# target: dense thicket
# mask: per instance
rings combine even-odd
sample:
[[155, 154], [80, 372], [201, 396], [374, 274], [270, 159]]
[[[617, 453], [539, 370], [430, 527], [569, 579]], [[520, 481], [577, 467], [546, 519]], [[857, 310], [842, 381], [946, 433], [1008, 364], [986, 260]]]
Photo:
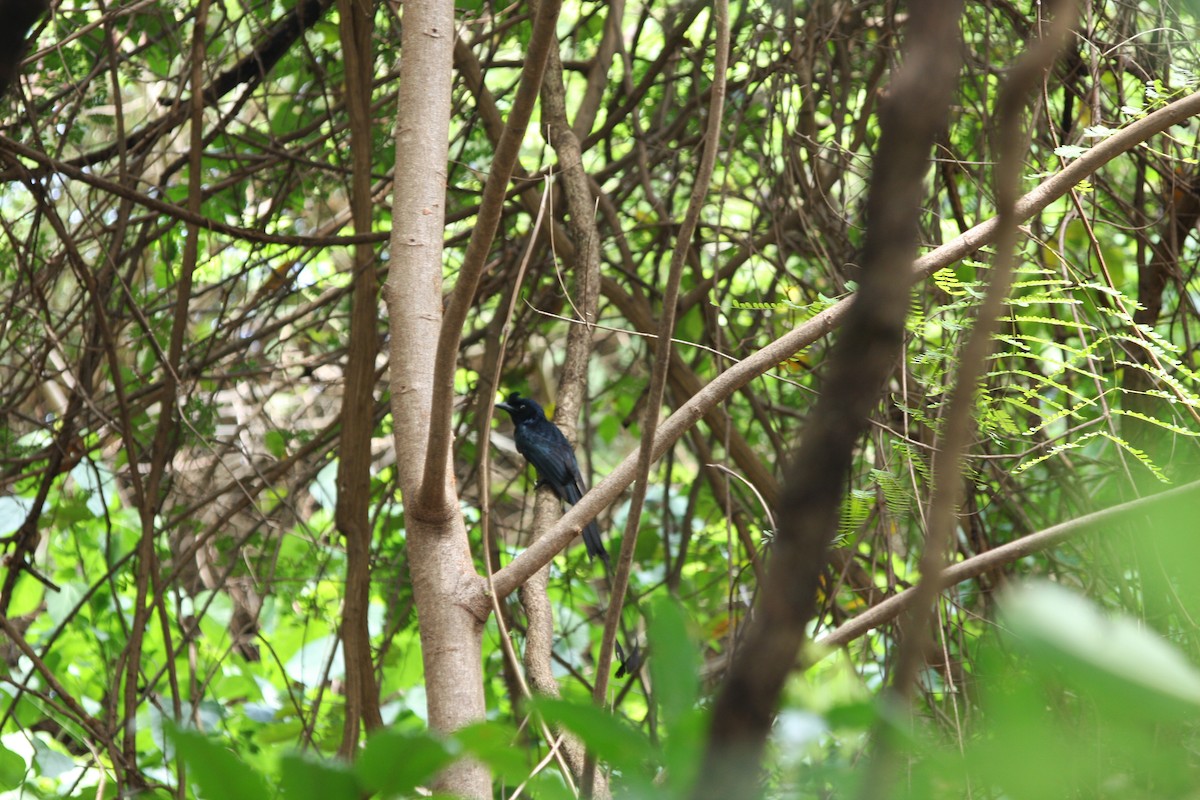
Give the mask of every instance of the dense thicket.
[[[225, 738], [243, 759], [270, 774], [283, 750], [350, 751], [361, 718], [419, 734], [428, 722], [392, 420], [385, 305], [379, 297], [374, 335], [351, 340], [351, 296], [364, 271], [386, 275], [397, 131], [426, 121], [396, 114], [403, 4], [375, 4], [365, 88], [345, 57], [344, 7], [331, 3], [57, 3], [34, 30], [19, 80], [0, 101], [0, 616], [0, 742], [30, 766], [0, 763], [0, 786], [44, 795], [150, 788], [183, 796], [181, 763], [163, 737], [164, 718]], [[479, 447], [493, 386], [581, 409], [576, 450], [593, 485], [639, 445], [669, 264], [705, 146], [716, 147], [716, 166], [684, 264], [662, 416], [680, 407], [728, 369], [856, 291], [867, 225], [866, 194], [880, 138], [879, 112], [900, 61], [910, 10], [894, 3], [734, 3], [721, 135], [707, 138], [717, 30], [709, 3], [566, 2], [557, 21], [558, 42], [462, 334], [455, 384], [453, 472], [477, 570], [500, 569], [532, 541], [534, 487], [503, 420], [492, 424], [490, 457]], [[1189, 116], [1125, 151], [1021, 224], [1014, 285], [979, 386], [951, 562], [966, 560], [1058, 523], [1193, 480], [1200, 462], [1200, 321], [1195, 284], [1200, 193], [1196, 121]], [[834, 326], [712, 409], [652, 468], [618, 641], [646, 651], [646, 610], [664, 595], [679, 601], [702, 655], [705, 690], [721, 681], [769, 565], [782, 477], [821, 384]], [[846, 481], [835, 545], [818, 594], [817, 639], [917, 581], [937, 444], [960, 353], [994, 261], [984, 246], [915, 285], [904, 343]], [[1200, 657], [1188, 537], [1146, 544], [1144, 519], [1123, 520], [993, 564], [940, 596], [913, 710], [919, 728], [966, 748], [989, 715], [981, 694], [998, 588], [1036, 574], [1138, 617], [1193, 659]], [[1021, 190], [1030, 190], [1129, 126], [1198, 89], [1195, 21], [1190, 7], [1091, 0], [1029, 107]], [[1014, 62], [1047, 25], [1040, 5], [987, 0], [963, 10], [961, 72], [948, 128], [934, 150], [919, 220], [924, 253], [995, 217], [996, 97]], [[450, 149], [446, 171], [444, 280], [456, 284], [529, 45], [533, 8], [460, 1], [456, 17]], [[836, 770], [855, 761], [902, 637], [890, 617], [789, 683], [768, 776], [780, 793], [827, 789], [825, 773], [795, 771], [800, 764]], [[590, 698], [611, 581], [577, 541], [554, 560], [546, 590], [554, 623], [551, 679], [566, 699]], [[484, 692], [492, 721], [519, 725], [526, 716], [518, 664], [504, 654], [496, 615], [485, 615]], [[658, 742], [661, 685], [637, 670], [608, 690], [614, 713]], [[570, 390], [560, 385], [569, 331], [580, 324], [588, 252], [599, 258], [598, 309], [590, 358]], [[363, 513], [370, 543], [351, 582], [365, 602], [347, 600], [346, 497]], [[519, 766], [498, 772], [515, 783], [547, 754], [546, 730], [531, 726], [516, 737]], [[530, 597], [498, 603], [508, 638], [524, 652]], [[589, 200], [570, 202], [562, 140], [577, 139]], [[344, 414], [355, 347], [371, 399]], [[616, 554], [629, 509], [622, 499], [599, 517]], [[337, 479], [339, 456], [370, 468], [365, 495]], [[371, 118], [368, 135], [351, 137], [355, 92]], [[369, 637], [342, 650], [343, 623], [364, 625]], [[352, 224], [356, 154], [359, 186], [366, 214]], [[1132, 785], [1163, 789], [1136, 768]]]

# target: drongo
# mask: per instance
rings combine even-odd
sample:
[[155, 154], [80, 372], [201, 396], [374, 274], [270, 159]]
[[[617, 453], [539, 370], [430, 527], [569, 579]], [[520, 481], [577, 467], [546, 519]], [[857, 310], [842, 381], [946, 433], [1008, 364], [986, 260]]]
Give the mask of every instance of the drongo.
[[[557, 426], [547, 419], [542, 407], [534, 400], [513, 391], [505, 401], [495, 406], [508, 412], [514, 423], [516, 448], [537, 471], [540, 485], [548, 486], [558, 498], [572, 505], [578, 502], [586, 490], [573, 449], [564, 435]], [[595, 520], [590, 520], [581, 532], [589, 557], [599, 557], [609, 566], [609, 558]]]

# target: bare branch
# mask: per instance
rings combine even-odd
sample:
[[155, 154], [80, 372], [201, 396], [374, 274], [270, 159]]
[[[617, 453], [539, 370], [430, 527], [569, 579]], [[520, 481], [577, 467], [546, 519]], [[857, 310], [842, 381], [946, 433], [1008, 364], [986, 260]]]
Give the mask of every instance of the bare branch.
[[562, 0], [540, 0], [536, 14], [519, 87], [485, 185], [483, 197], [457, 282], [448, 302], [437, 341], [437, 353], [434, 366], [432, 411], [419, 498], [414, 498], [426, 509], [441, 509], [453, 504], [453, 492], [448, 492], [447, 479], [453, 427], [452, 420], [454, 385], [453, 380], [464, 323], [475, 302], [475, 296], [499, 222], [508, 187], [540, 87], [550, 48], [555, 42], [555, 29]]
[[[742, 387], [842, 325], [855, 294], [849, 295], [737, 364], [709, 383], [663, 423], [655, 439], [652, 456], [656, 459], [712, 409]], [[1113, 159], [1184, 120], [1200, 113], [1200, 91], [1151, 113], [1105, 139], [1020, 199], [1016, 206], [1015, 217], [1021, 221], [1034, 216]], [[582, 525], [619, 497], [634, 480], [638, 451], [634, 450], [575, 506], [540, 540], [494, 576], [496, 589], [502, 596], [512, 592], [533, 572], [554, 557], [581, 529]], [[908, 279], [916, 282], [994, 242], [998, 223], [994, 217], [975, 226], [916, 260]]]

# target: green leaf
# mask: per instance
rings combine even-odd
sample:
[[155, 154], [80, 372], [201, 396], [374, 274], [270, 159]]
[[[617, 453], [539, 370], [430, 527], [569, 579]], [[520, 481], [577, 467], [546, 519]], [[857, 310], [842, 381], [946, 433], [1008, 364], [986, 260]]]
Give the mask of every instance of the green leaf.
[[655, 694], [662, 708], [662, 720], [669, 730], [691, 716], [699, 698], [699, 662], [697, 649], [688, 636], [683, 611], [675, 601], [664, 598], [654, 604], [649, 625], [649, 635], [653, 656], [648, 662], [654, 682]]
[[864, 701], [854, 701], [837, 705], [832, 708], [824, 715], [827, 723], [832, 728], [844, 728], [859, 731], [865, 730], [876, 723], [880, 715], [879, 710], [875, 703]]
[[1054, 154], [1063, 158], [1076, 158], [1087, 152], [1087, 148], [1084, 148], [1077, 145], [1062, 145], [1054, 149]]
[[14, 618], [35, 612], [42, 604], [47, 591], [44, 584], [24, 573], [17, 578], [16, 585], [8, 611], [10, 618]]
[[355, 774], [349, 767], [338, 762], [324, 761], [298, 754], [286, 754], [281, 759], [281, 786], [285, 797], [291, 800], [359, 800], [363, 793]]
[[354, 772], [369, 790], [387, 795], [401, 795], [410, 793], [420, 784], [427, 781], [439, 770], [451, 763], [454, 757], [443, 742], [425, 733], [409, 733], [391, 729], [378, 732], [371, 736], [354, 765]]
[[50, 593], [46, 599], [46, 608], [51, 621], [57, 626], [62, 624], [85, 596], [87, 587], [76, 581], [62, 583], [59, 591]]
[[577, 800], [577, 797], [564, 782], [559, 771], [551, 769], [542, 771], [530, 777], [526, 785], [528, 796], [535, 797], [539, 800]]
[[645, 762], [655, 749], [646, 736], [623, 720], [589, 703], [582, 704], [547, 698], [536, 698], [531, 705], [550, 723], [562, 726], [576, 735], [603, 761], [611, 765], [626, 775], [645, 773]]
[[0, 498], [0, 535], [6, 535], [18, 530], [25, 520], [33, 506], [33, 499], [17, 496], [5, 496]]
[[532, 765], [529, 760], [527, 749], [517, 746], [519, 737], [516, 731], [509, 726], [491, 722], [485, 722], [467, 726], [453, 733], [452, 740], [460, 744], [466, 752], [482, 761], [503, 780], [511, 782], [519, 782], [528, 776]]
[[27, 766], [24, 758], [8, 749], [0, 746], [0, 791], [7, 791], [15, 789], [24, 784], [26, 778]]
[[318, 473], [309, 488], [310, 492], [316, 501], [321, 504], [324, 508], [332, 511], [336, 507], [337, 497], [336, 477], [338, 466], [337, 459], [331, 459]]
[[1200, 672], [1175, 648], [1134, 619], [1123, 615], [1106, 616], [1087, 599], [1050, 582], [1031, 582], [1007, 594], [1001, 606], [1004, 620], [1014, 642], [1028, 650], [1040, 664], [1061, 671], [1067, 679], [1081, 687], [1089, 698], [1120, 713], [1156, 720], [1188, 720], [1200, 713]]
[[207, 800], [266, 800], [271, 796], [264, 778], [224, 746], [200, 733], [182, 729], [164, 719], [164, 729], [180, 755], [188, 766], [190, 779], [200, 788], [199, 795]]
[[280, 458], [286, 454], [287, 440], [283, 433], [277, 430], [270, 430], [265, 433], [263, 441], [268, 451], [275, 457]]
[[[1061, 722], [1046, 712], [1046, 698], [1034, 680], [989, 681], [986, 701], [990, 710], [989, 737], [975, 744], [967, 755], [973, 766], [971, 772], [1005, 789], [1013, 798], [1070, 797], [1078, 777], [1078, 760], [1075, 756], [1076, 740], [1064, 735]], [[990, 642], [982, 656], [992, 667], [992, 675], [1011, 677], [1014, 672], [995, 642]]]

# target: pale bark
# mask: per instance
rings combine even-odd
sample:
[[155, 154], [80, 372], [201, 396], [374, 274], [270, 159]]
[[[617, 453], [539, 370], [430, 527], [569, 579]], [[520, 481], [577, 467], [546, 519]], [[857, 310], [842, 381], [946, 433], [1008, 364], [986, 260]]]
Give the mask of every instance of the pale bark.
[[[570, 304], [583, 318], [584, 323], [570, 326], [554, 417], [571, 443], [576, 446], [574, 423], [587, 396], [587, 374], [599, 298], [600, 240], [594, 217], [594, 201], [582, 161], [579, 139], [567, 122], [566, 93], [560, 55], [556, 46], [551, 48], [542, 88], [542, 106], [550, 141], [558, 157], [560, 184], [567, 203], [572, 258], [563, 258], [572, 266], [574, 295]], [[549, 569], [548, 563], [521, 588], [520, 597], [528, 619], [524, 663], [531, 688], [540, 695], [560, 697], [559, 688], [552, 669], [553, 615], [548, 593]], [[548, 489], [538, 493], [533, 529], [535, 540], [561, 514], [559, 502]], [[585, 749], [577, 737], [561, 728], [563, 757], [577, 782], [582, 781], [586, 760]], [[602, 800], [611, 796], [606, 777], [601, 776], [592, 787], [592, 800]]]
[[[454, 36], [453, 0], [409, 0], [404, 6], [396, 146], [396, 160], [389, 272], [385, 295], [389, 306], [391, 407], [395, 430], [396, 463], [405, 507], [408, 552], [419, 621], [429, 720], [435, 730], [448, 732], [483, 718], [486, 712], [481, 661], [481, 637], [488, 606], [479, 606], [484, 594], [472, 562], [463, 519], [458, 510], [449, 463], [435, 478], [445, 486], [439, 508], [424, 508], [418, 501], [431, 415], [435, 354], [429, 343], [437, 339], [442, 319], [442, 262]], [[441, 773], [434, 788], [475, 799], [491, 797], [490, 775], [484, 765], [464, 759]]]

